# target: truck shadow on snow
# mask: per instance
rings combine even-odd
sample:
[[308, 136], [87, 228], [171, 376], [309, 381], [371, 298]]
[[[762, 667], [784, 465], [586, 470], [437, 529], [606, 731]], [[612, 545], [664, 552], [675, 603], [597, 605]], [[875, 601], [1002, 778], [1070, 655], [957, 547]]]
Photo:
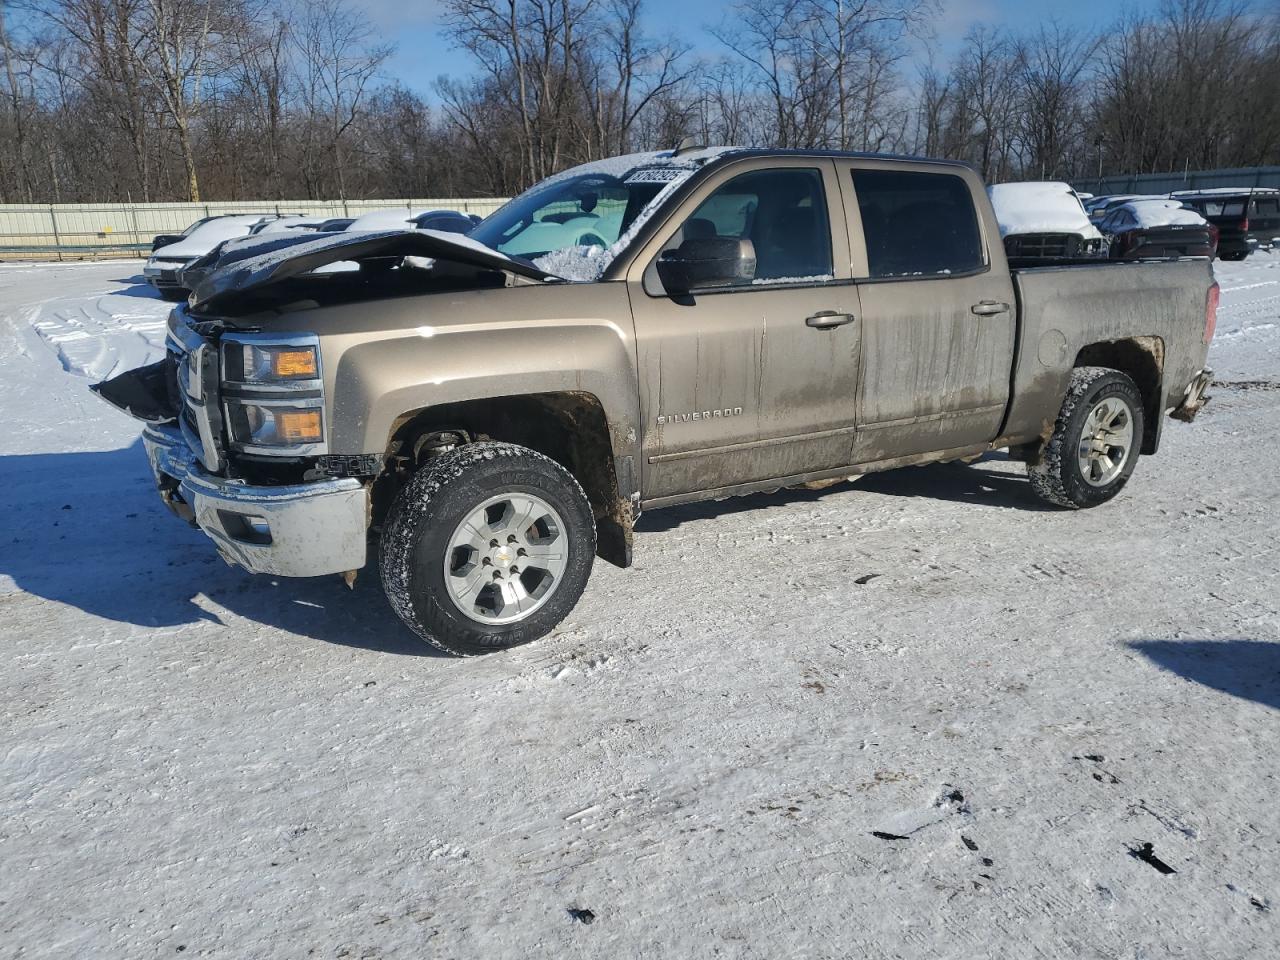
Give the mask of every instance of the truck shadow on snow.
[[669, 531], [686, 522], [720, 517], [792, 503], [814, 503], [835, 495], [854, 493], [868, 493], [880, 496], [922, 498], [1030, 511], [1057, 511], [1061, 509], [1041, 501], [1033, 492], [1025, 476], [982, 468], [987, 461], [1007, 459], [1003, 453], [995, 453], [974, 464], [949, 463], [910, 467], [864, 475], [851, 482], [843, 482], [818, 490], [791, 488], [716, 501], [705, 501], [644, 514], [635, 527], [639, 533]]
[[1142, 654], [1159, 667], [1186, 679], [1240, 698], [1254, 701], [1280, 711], [1280, 642], [1237, 639], [1233, 640], [1162, 640], [1139, 641], [1129, 644], [1130, 648]]
[[157, 498], [141, 440], [126, 448], [112, 451], [0, 456], [0, 515], [5, 517], [0, 543], [0, 571], [27, 593], [77, 608], [95, 617], [146, 627], [175, 627], [207, 621], [225, 623], [223, 612], [316, 640], [379, 652], [409, 655], [434, 655], [433, 649], [409, 632], [389, 607], [379, 586], [376, 564], [367, 565], [352, 591], [337, 577], [300, 580], [252, 575], [223, 563], [206, 536], [171, 516]]

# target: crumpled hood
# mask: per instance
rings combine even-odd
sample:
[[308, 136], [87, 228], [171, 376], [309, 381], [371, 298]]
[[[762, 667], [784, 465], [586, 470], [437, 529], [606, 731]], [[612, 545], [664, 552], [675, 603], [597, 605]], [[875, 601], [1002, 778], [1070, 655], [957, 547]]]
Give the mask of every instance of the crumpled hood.
[[344, 232], [324, 235], [302, 234], [296, 237], [273, 235], [269, 250], [219, 266], [200, 281], [193, 292], [195, 306], [206, 307], [308, 272], [331, 263], [376, 258], [412, 256], [445, 260], [540, 281], [563, 279], [555, 275], [500, 253], [462, 235], [427, 230], [380, 232]]

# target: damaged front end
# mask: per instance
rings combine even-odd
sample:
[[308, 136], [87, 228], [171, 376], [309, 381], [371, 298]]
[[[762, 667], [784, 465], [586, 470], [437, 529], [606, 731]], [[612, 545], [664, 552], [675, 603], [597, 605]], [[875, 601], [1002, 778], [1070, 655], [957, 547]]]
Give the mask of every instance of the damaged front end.
[[252, 572], [301, 577], [358, 571], [366, 563], [368, 499], [366, 484], [356, 477], [305, 478], [306, 460], [291, 455], [265, 462], [252, 472], [250, 463], [235, 462], [238, 444], [227, 429], [226, 412], [235, 409], [234, 386], [229, 389], [222, 383], [222, 332], [217, 327], [194, 323], [188, 311], [180, 307], [171, 314], [165, 359], [92, 386], [95, 394], [144, 423], [143, 441], [161, 499], [172, 512], [210, 536], [223, 558]]
[[[165, 358], [92, 387], [99, 396], [146, 424], [143, 439], [162, 500], [174, 513], [197, 526], [213, 540], [224, 558], [249, 570], [284, 576], [349, 575], [366, 564], [370, 485], [380, 468], [380, 452], [359, 451], [331, 457], [321, 338], [297, 331], [297, 313], [317, 306], [455, 289], [548, 282], [559, 278], [458, 235], [419, 230], [279, 238], [230, 250], [197, 282], [189, 303], [170, 313]], [[277, 331], [274, 321], [287, 313], [291, 332]]]

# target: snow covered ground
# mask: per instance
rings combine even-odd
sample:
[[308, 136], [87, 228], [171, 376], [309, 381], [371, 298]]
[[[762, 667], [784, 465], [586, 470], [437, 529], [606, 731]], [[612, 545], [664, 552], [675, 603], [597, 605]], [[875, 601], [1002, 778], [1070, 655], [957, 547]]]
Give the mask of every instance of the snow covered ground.
[[598, 564], [585, 600], [552, 637], [508, 654], [466, 661], [434, 658], [393, 618], [370, 575], [350, 594], [338, 579], [274, 582], [225, 567], [205, 539], [166, 514], [153, 493], [135, 424], [89, 395], [86, 384], [158, 351], [166, 308], [139, 281], [139, 264], [0, 266], [0, 898], [0, 952], [9, 957], [512, 957], [1274, 958], [1280, 938], [1280, 486], [1280, 256], [1219, 265], [1224, 295], [1212, 361], [1225, 385], [1194, 425], [1175, 424], [1117, 502], [1079, 514], [1043, 508], [1007, 461], [909, 469], [818, 492], [793, 492], [677, 509], [644, 517], [633, 571]]

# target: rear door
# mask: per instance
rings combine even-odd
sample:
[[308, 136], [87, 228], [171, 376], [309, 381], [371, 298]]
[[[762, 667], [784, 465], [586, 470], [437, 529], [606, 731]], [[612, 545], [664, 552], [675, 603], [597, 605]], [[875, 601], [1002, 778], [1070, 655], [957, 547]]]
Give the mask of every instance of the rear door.
[[1015, 337], [1014, 290], [1000, 245], [999, 231], [988, 204], [975, 205], [974, 195], [983, 189], [976, 175], [966, 169], [870, 160], [837, 161], [848, 217], [854, 271], [862, 312], [862, 366], [858, 392], [858, 426], [851, 461], [862, 463], [985, 443], [996, 437], [1008, 404]]
[[[630, 266], [627, 280], [635, 326], [644, 428], [644, 488], [646, 501], [679, 499], [731, 486], [846, 466], [854, 430], [859, 344], [857, 289], [853, 286], [841, 191], [831, 159], [795, 157], [741, 161], [715, 173], [685, 200]], [[674, 296], [664, 290], [655, 265], [663, 250], [676, 250], [686, 237], [748, 239], [757, 259], [754, 277]]]

